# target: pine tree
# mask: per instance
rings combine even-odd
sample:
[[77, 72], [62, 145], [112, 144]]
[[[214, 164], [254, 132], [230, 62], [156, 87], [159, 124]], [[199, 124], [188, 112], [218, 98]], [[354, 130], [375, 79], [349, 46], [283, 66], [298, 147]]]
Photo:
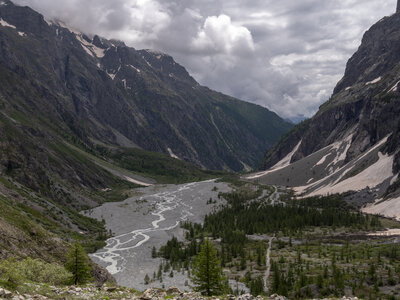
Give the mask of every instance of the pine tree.
[[71, 245], [71, 246], [67, 254], [67, 261], [65, 266], [67, 270], [72, 273], [72, 282], [76, 285], [80, 284], [84, 284], [93, 280], [91, 272], [92, 272], [92, 268], [88, 257], [85, 251], [79, 243], [75, 243]]
[[150, 278], [147, 273], [144, 278], [144, 284], [147, 285], [150, 283]]
[[155, 247], [153, 245], [152, 252], [152, 258], [156, 258], [157, 256], [157, 251]]
[[223, 276], [219, 258], [217, 256], [217, 251], [211, 242], [206, 238], [203, 244], [202, 243], [201, 249], [198, 255], [194, 258], [192, 270], [192, 275], [191, 279], [195, 285], [194, 289], [208, 296], [217, 295], [223, 292]]

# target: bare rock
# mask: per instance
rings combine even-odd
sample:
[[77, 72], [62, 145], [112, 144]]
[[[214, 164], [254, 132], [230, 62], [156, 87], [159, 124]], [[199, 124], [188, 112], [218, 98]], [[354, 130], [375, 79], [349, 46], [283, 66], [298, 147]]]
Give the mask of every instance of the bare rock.
[[253, 300], [254, 298], [255, 297], [250, 294], [244, 294], [239, 296], [238, 295], [237, 300]]
[[273, 300], [286, 300], [288, 299], [284, 296], [282, 296], [275, 294], [274, 294], [270, 296], [270, 299]]
[[175, 287], [171, 286], [173, 287], [169, 287], [166, 292], [167, 292], [167, 294], [175, 295], [180, 294], [182, 293], [179, 288]]
[[0, 298], [9, 299], [11, 299], [13, 296], [12, 292], [9, 291], [5, 289], [1, 288], [0, 289]]

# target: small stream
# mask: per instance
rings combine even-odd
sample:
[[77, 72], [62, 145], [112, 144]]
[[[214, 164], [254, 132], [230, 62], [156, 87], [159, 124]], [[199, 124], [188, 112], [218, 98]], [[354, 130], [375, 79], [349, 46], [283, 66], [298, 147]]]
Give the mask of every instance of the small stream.
[[[184, 231], [179, 226], [181, 221], [188, 221], [200, 223], [204, 220], [205, 215], [210, 212], [217, 206], [223, 203], [217, 196], [219, 192], [226, 192], [231, 189], [224, 183], [217, 183], [213, 180], [191, 183], [180, 185], [174, 185], [154, 186], [138, 189], [138, 195], [117, 203], [107, 203], [84, 214], [89, 216], [105, 220], [107, 229], [111, 230], [114, 236], [106, 241], [108, 245], [90, 256], [94, 261], [107, 269], [116, 279], [118, 284], [139, 289], [144, 289], [149, 287], [176, 286], [183, 289], [190, 289], [183, 284], [188, 280], [186, 272], [176, 272], [172, 278], [165, 274], [163, 278], [163, 283], [155, 281], [148, 285], [144, 285], [144, 278], [146, 274], [151, 278], [154, 272], [157, 273], [161, 258], [151, 258], [151, 251], [154, 246], [158, 249], [174, 236], [181, 240], [184, 240]], [[206, 204], [210, 198], [217, 201], [215, 205]]]

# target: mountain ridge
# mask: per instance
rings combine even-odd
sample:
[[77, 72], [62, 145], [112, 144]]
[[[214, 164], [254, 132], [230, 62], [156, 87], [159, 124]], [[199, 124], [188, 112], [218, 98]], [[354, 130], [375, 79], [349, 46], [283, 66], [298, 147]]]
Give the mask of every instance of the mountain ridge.
[[[171, 56], [148, 50], [136, 50], [119, 41], [107, 40], [95, 35], [90, 37], [73, 29], [58, 21], [48, 21], [40, 14], [28, 7], [14, 5], [10, 0], [0, 2], [0, 208], [0, 258], [33, 256], [49, 261], [63, 262], [66, 247], [70, 241], [80, 241], [90, 253], [102, 247], [109, 234], [103, 222], [83, 216], [79, 212], [109, 201], [121, 201], [136, 192], [136, 188], [157, 183], [170, 184], [205, 180], [222, 176], [224, 172], [207, 171], [203, 169], [238, 170], [254, 167], [262, 157], [263, 149], [278, 139], [279, 133], [291, 129], [290, 125], [268, 110], [210, 90], [197, 84], [184, 67], [176, 63]], [[271, 134], [265, 133], [265, 129], [271, 130]]]
[[[41, 15], [28, 8], [13, 5], [11, 1], [1, 5], [0, 18], [10, 26], [1, 26], [9, 33], [4, 44], [11, 43], [10, 37], [15, 30], [14, 43], [18, 40], [20, 51], [12, 55], [3, 50], [3, 65], [15, 72], [21, 72], [22, 77], [36, 76], [37, 84], [44, 95], [52, 99], [54, 109], [62, 118], [61, 122], [66, 123], [70, 129], [87, 143], [104, 142], [119, 146], [138, 147], [167, 154], [171, 152], [176, 156], [205, 168], [238, 170], [256, 166], [262, 156], [263, 149], [271, 146], [281, 135], [293, 126], [284, 121], [275, 114], [260, 106], [240, 101], [209, 89], [198, 84], [183, 67], [176, 63], [171, 56], [150, 50], [136, 50], [127, 46], [122, 42], [106, 40], [95, 35], [91, 38], [68, 27], [63, 23], [46, 21]], [[259, 117], [256, 124], [251, 118], [255, 113]], [[38, 74], [43, 77], [49, 77], [44, 81], [38, 80]], [[43, 112], [51, 107], [41, 107], [39, 111]], [[29, 25], [32, 19], [36, 26]], [[45, 106], [52, 102], [46, 101]]]
[[[398, 30], [400, 22], [400, 13], [382, 19], [370, 28], [364, 35], [360, 47], [348, 61], [344, 75], [335, 88], [331, 97], [312, 118], [301, 123], [285, 136], [267, 152], [260, 169], [266, 171], [249, 177], [260, 182], [280, 184], [293, 187], [299, 195], [325, 195], [331, 193], [347, 193], [347, 199], [360, 207], [372, 203], [383, 203], [387, 200], [397, 199], [400, 193], [398, 180], [400, 152], [399, 136], [400, 120], [398, 85], [400, 81], [400, 56], [398, 55], [400, 47], [400, 31]], [[392, 212], [373, 209], [375, 213], [384, 213], [392, 217], [400, 217], [400, 211], [396, 209]]]

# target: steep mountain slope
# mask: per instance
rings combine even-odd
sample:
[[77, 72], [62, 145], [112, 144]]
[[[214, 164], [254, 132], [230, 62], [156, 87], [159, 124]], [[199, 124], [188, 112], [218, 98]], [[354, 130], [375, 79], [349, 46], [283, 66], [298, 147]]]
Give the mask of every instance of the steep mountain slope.
[[240, 101], [200, 86], [187, 72], [168, 55], [148, 50], [135, 50], [118, 41], [109, 41], [96, 36], [90, 37], [71, 29], [59, 22], [47, 22], [41, 15], [26, 7], [15, 6], [10, 1], [3, 1], [0, 7], [0, 45], [1, 91], [5, 115], [9, 116], [11, 109], [17, 110], [21, 115], [46, 119], [51, 126], [68, 132], [88, 144], [109, 144], [117, 146], [138, 147], [171, 155], [209, 169], [221, 169], [240, 170], [258, 165], [264, 151], [292, 127], [275, 114], [262, 107]]
[[11, 1], [0, 1], [0, 258], [12, 256], [30, 256], [53, 260], [62, 260], [68, 240], [80, 240], [90, 252], [102, 246], [107, 235], [103, 223], [83, 216], [79, 212], [108, 201], [120, 201], [130, 196], [137, 187], [158, 183], [178, 183], [204, 180], [220, 176], [222, 172], [207, 171], [199, 167], [242, 170], [246, 165], [253, 166], [262, 155], [261, 149], [277, 140], [280, 133], [292, 127], [276, 115], [261, 107], [243, 102], [199, 86], [189, 74], [168, 55], [126, 47], [122, 42], [105, 40], [95, 36], [91, 38], [71, 30], [61, 23], [47, 22], [41, 15], [27, 7], [15, 6]]
[[[343, 79], [338, 83], [330, 100], [321, 106], [317, 114], [312, 118], [301, 123], [281, 139], [265, 156], [262, 167], [266, 171], [251, 175], [250, 178], [264, 182], [293, 186], [299, 194], [314, 195], [355, 191], [348, 199], [359, 205], [376, 200], [382, 203], [397, 202], [400, 194], [399, 188], [400, 184], [397, 175], [400, 171], [400, 91], [398, 87], [400, 80], [400, 14], [395, 14], [381, 20], [365, 33], [361, 45], [358, 50], [348, 62]], [[400, 217], [400, 211], [384, 211], [376, 207], [370, 210]]]

